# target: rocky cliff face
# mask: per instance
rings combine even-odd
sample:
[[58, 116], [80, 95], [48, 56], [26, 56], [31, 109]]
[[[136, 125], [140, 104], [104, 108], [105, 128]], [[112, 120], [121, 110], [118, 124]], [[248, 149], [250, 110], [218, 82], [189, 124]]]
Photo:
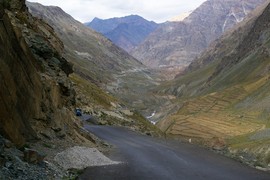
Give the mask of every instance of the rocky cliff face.
[[[73, 131], [73, 121], [71, 113], [72, 108], [75, 102], [75, 95], [71, 83], [67, 77], [72, 71], [71, 65], [62, 57], [63, 45], [50, 26], [41, 20], [32, 17], [28, 12], [24, 0], [13, 0], [11, 1], [1, 1], [0, 6], [0, 60], [0, 71], [1, 82], [0, 95], [0, 129], [1, 134], [13, 141], [16, 145], [21, 146], [27, 141], [41, 139], [49, 134], [53, 138], [60, 134], [64, 136]], [[57, 129], [57, 133], [53, 129]]]
[[158, 26], [159, 25], [152, 21], [148, 21], [137, 15], [131, 15], [126, 17], [118, 18], [114, 18], [103, 20], [96, 18], [91, 22], [90, 23], [86, 23], [87, 26], [92, 28], [98, 32], [102, 33], [103, 35], [109, 39], [115, 44], [120, 47], [129, 52], [135, 47], [145, 40], [146, 37], [158, 27]]
[[243, 20], [247, 15], [250, 12], [260, 4], [266, 1], [264, 0], [249, 0], [245, 1], [233, 0], [224, 1], [220, 0], [208, 0], [195, 10], [182, 22], [169, 22], [161, 26], [154, 32], [139, 46], [133, 51], [130, 53], [135, 57], [148, 66], [152, 67], [173, 66], [186, 66], [190, 64], [194, 58], [200, 54], [212, 41], [221, 36], [224, 32]]

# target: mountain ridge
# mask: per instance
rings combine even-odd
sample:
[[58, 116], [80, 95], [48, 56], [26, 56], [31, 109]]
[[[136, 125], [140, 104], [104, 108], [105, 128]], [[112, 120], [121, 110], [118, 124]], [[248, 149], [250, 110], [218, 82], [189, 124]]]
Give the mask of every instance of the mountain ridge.
[[230, 28], [241, 20], [260, 3], [264, 2], [264, 0], [258, 1], [253, 0], [247, 1], [235, 1], [237, 0], [224, 1], [208, 0], [190, 14], [184, 21], [177, 23], [175, 22], [171, 23], [167, 23], [156, 30], [140, 45], [131, 52], [132, 55], [148, 66], [156, 68], [160, 66], [187, 66], [214, 40], [218, 37], [226, 30]]
[[160, 78], [159, 74], [150, 70], [140, 62], [125, 51], [115, 45], [101, 34], [76, 21], [71, 17], [58, 8], [53, 8], [34, 3], [28, 3], [28, 5], [30, 12], [37, 16], [46, 20], [56, 31], [65, 46], [64, 55], [66, 59], [73, 63], [76, 76], [74, 77], [77, 82], [85, 82], [85, 80], [89, 81], [99, 88], [103, 91], [109, 94], [120, 101], [118, 103], [122, 102], [131, 109], [135, 109], [146, 117], [153, 108], [145, 108], [154, 102], [166, 101], [166, 98], [156, 97], [152, 93], [148, 93], [148, 90], [158, 85]]
[[[184, 74], [178, 76], [172, 81], [162, 85], [158, 89], [161, 93], [170, 94], [176, 96], [178, 100], [174, 103], [179, 103], [179, 109], [159, 122], [158, 126], [170, 136], [178, 138], [189, 139], [206, 145], [214, 149], [224, 150], [227, 155], [235, 157], [243, 156], [242, 161], [256, 167], [256, 163], [267, 169], [269, 152], [264, 150], [269, 149], [269, 135], [261, 136], [263, 132], [269, 131], [269, 116], [270, 98], [269, 89], [270, 85], [269, 80], [270, 75], [269, 71], [270, 47], [270, 36], [269, 32], [270, 20], [270, 1], [266, 1], [254, 14], [254, 17], [251, 17], [242, 24], [216, 41], [211, 48], [207, 50], [196, 60], [198, 64], [192, 67]], [[252, 157], [252, 160], [247, 157]]]
[[131, 15], [127, 16], [118, 18], [113, 18], [102, 20], [104, 19], [95, 18], [90, 22], [89, 23], [85, 23], [85, 25], [101, 33], [117, 45], [122, 48], [128, 52], [139, 44], [144, 41], [146, 37], [158, 27], [158, 24], [153, 21], [149, 21], [137, 15]]
[[[75, 20], [69, 15], [64, 12], [61, 8], [57, 7], [49, 6], [47, 7], [37, 3], [27, 3], [30, 9], [30, 12], [41, 18], [46, 20], [53, 27], [54, 27], [60, 38], [63, 39], [64, 44], [66, 44], [66, 51], [65, 56], [66, 56], [73, 61], [75, 70], [79, 67], [83, 73], [84, 63], [90, 63], [91, 71], [92, 71], [91, 76], [87, 76], [98, 83], [98, 81], [107, 82], [112, 80], [112, 76], [105, 73], [98, 73], [98, 71], [105, 70], [109, 73], [117, 74], [123, 70], [130, 69], [134, 67], [144, 67], [141, 63], [116, 46], [109, 40], [100, 34], [93, 30], [85, 26], [79, 22]], [[70, 35], [72, 32], [72, 36], [67, 36], [68, 32]], [[43, 10], [45, 12], [40, 12]], [[80, 58], [77, 60], [78, 56]], [[92, 54], [96, 56], [90, 55]]]

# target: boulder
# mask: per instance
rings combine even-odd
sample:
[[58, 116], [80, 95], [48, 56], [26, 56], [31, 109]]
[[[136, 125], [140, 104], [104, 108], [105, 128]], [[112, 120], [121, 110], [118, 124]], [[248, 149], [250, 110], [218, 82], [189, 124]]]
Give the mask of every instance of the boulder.
[[6, 139], [4, 140], [4, 144], [6, 148], [10, 148], [13, 147], [13, 143], [10, 141]]
[[210, 146], [213, 150], [221, 151], [225, 149], [226, 147], [226, 142], [223, 138], [215, 137], [211, 139]]
[[37, 164], [41, 163], [44, 160], [45, 156], [46, 155], [41, 154], [35, 150], [31, 149], [25, 149], [24, 152], [24, 161], [29, 162], [27, 163]]

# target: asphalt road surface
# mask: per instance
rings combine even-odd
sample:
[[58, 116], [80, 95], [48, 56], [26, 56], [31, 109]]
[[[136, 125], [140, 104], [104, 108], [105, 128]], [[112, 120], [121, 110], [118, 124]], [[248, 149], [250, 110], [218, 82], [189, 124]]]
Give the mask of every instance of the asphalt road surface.
[[86, 169], [79, 179], [84, 180], [95, 180], [112, 179], [145, 180], [143, 179], [166, 180], [216, 180], [270, 180], [270, 173], [261, 171], [251, 168], [233, 160], [196, 146], [189, 144], [177, 142], [167, 141], [137, 134], [124, 128], [103, 126], [86, 126], [87, 130], [93, 133], [100, 138], [113, 145], [113, 149], [107, 156], [116, 161], [121, 161], [122, 163], [118, 165], [114, 165], [97, 167], [91, 167]]

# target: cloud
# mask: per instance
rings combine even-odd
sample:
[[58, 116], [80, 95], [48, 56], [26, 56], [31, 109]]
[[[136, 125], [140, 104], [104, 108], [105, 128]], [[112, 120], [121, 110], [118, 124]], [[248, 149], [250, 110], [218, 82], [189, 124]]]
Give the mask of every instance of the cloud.
[[157, 0], [96, 0], [65, 0], [63, 3], [63, 0], [28, 0], [34, 2], [38, 2], [44, 5], [53, 5], [61, 7], [65, 11], [71, 15], [76, 19], [82, 22], [86, 22], [91, 21], [94, 17], [98, 17], [104, 19], [115, 17], [119, 17], [126, 16], [132, 14], [136, 14], [141, 16], [149, 20], [152, 20], [158, 22], [163, 22], [175, 16], [188, 11], [193, 10], [206, 0]]

